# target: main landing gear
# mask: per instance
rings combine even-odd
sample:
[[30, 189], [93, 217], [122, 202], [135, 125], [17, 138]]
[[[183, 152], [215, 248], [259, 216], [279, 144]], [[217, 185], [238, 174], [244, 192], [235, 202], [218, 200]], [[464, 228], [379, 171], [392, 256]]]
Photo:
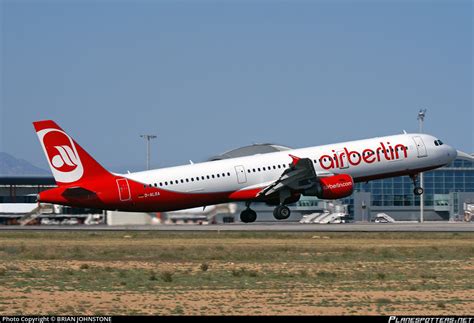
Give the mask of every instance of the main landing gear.
[[248, 207], [250, 206], [250, 202], [246, 202], [246, 209], [241, 212], [240, 217], [240, 218], [242, 222], [247, 223], [255, 222], [257, 216], [256, 212]]
[[279, 191], [279, 200], [280, 202], [278, 206], [274, 209], [273, 213], [274, 217], [278, 220], [284, 220], [289, 218], [291, 214], [291, 213], [290, 209], [286, 206], [284, 204], [286, 200], [290, 197], [291, 197], [291, 192], [288, 190], [284, 189]]
[[[251, 209], [250, 208], [250, 202], [246, 202], [246, 209], [243, 210], [240, 215], [240, 220], [245, 223], [251, 223], [256, 221], [257, 215], [255, 211]], [[290, 210], [287, 206], [283, 205], [279, 205], [274, 209], [273, 213], [274, 217], [278, 220], [284, 220], [289, 218], [291, 214]]]
[[413, 191], [415, 195], [419, 196], [423, 194], [424, 191], [422, 187], [418, 186], [417, 182], [418, 174], [415, 174], [410, 176], [413, 181], [414, 187], [415, 185], [414, 191]]
[[283, 220], [289, 218], [289, 217], [291, 213], [290, 209], [286, 206], [284, 205], [280, 205], [276, 207], [273, 212], [274, 217], [278, 220]]

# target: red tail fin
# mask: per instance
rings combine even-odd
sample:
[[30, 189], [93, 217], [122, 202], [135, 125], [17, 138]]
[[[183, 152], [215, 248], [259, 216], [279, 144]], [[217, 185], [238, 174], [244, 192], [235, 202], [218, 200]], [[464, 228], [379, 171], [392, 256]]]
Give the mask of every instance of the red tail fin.
[[69, 136], [52, 120], [41, 121], [33, 122], [36, 131], [54, 177], [59, 186], [77, 184], [85, 180], [89, 180], [104, 175], [110, 175], [110, 173], [98, 163], [79, 145]]

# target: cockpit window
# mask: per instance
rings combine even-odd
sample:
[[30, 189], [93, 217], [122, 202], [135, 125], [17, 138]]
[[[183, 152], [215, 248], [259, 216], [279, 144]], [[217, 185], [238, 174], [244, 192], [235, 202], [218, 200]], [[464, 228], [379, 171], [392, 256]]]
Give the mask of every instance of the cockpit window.
[[443, 145], [443, 143], [440, 139], [439, 141], [438, 139], [439, 145]]
[[435, 146], [438, 146], [439, 145], [438, 140], [435, 140], [434, 142]]
[[435, 140], [434, 142], [436, 146], [444, 145], [442, 144], [444, 143], [440, 140]]

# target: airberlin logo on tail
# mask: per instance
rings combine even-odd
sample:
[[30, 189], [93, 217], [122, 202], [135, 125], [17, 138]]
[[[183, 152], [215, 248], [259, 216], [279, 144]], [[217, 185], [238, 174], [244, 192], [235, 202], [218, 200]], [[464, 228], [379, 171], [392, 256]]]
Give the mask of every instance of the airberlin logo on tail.
[[58, 129], [43, 129], [37, 133], [46, 155], [56, 181], [64, 183], [69, 183], [77, 181], [82, 177], [84, 170], [73, 140], [65, 133]]
[[54, 156], [51, 160], [52, 165], [57, 169], [59, 170], [65, 165], [73, 167], [77, 167], [78, 163], [78, 161], [77, 157], [72, 150], [71, 147], [65, 145], [63, 146], [55, 146], [59, 153], [59, 155]]

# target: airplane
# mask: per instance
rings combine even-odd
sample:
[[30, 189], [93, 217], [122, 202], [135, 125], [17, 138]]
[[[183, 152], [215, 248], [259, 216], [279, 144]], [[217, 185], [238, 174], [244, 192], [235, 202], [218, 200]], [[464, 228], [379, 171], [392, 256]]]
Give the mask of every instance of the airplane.
[[58, 187], [38, 193], [38, 202], [42, 202], [79, 207], [138, 212], [163, 212], [230, 202], [245, 202], [246, 207], [240, 214], [241, 221], [245, 223], [254, 222], [257, 218], [256, 212], [250, 208], [252, 202], [264, 202], [274, 207], [273, 215], [278, 221], [290, 218], [290, 210], [287, 205], [298, 201], [302, 195], [315, 196], [321, 199], [339, 199], [352, 195], [354, 188], [354, 183], [399, 176], [408, 175], [413, 180], [415, 196], [423, 194], [423, 189], [417, 183], [418, 173], [448, 165], [457, 157], [457, 151], [437, 138], [427, 134], [408, 133], [299, 149], [185, 165], [125, 174], [111, 173], [104, 168], [52, 120], [32, 122]]

